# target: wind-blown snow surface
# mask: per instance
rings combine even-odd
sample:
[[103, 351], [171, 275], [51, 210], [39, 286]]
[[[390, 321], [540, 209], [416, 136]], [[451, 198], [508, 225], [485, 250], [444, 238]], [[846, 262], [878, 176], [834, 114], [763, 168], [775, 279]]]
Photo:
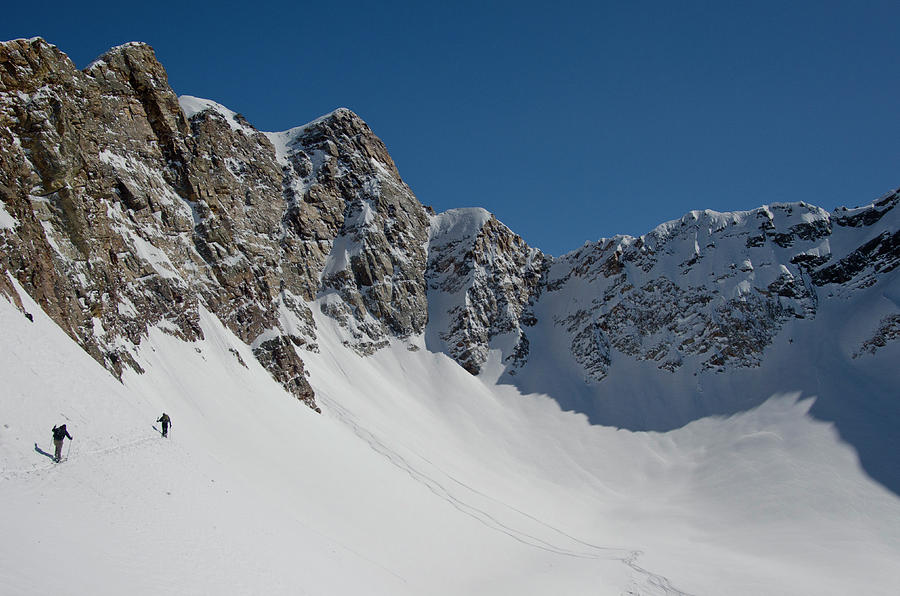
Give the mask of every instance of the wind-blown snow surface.
[[[319, 319], [321, 353], [306, 355], [312, 381], [325, 413], [321, 417], [288, 396], [256, 362], [248, 348], [205, 312], [201, 320], [206, 340], [188, 344], [155, 330], [142, 346], [143, 375], [128, 374], [121, 385], [84, 353], [19, 290], [33, 323], [4, 299], [0, 299], [0, 376], [0, 593], [9, 594], [83, 593], [88, 594], [567, 594], [894, 594], [900, 574], [900, 500], [863, 475], [853, 450], [839, 441], [833, 428], [808, 416], [811, 401], [775, 395], [754, 409], [726, 418], [705, 418], [665, 433], [631, 432], [589, 424], [585, 416], [561, 411], [554, 400], [492, 383], [496, 368], [475, 379], [446, 357], [399, 342], [367, 359], [343, 349], [331, 320]], [[43, 452], [51, 452], [50, 427], [65, 421], [74, 437], [68, 462], [54, 465]], [[169, 439], [161, 439], [152, 425], [164, 410], [174, 419]]]

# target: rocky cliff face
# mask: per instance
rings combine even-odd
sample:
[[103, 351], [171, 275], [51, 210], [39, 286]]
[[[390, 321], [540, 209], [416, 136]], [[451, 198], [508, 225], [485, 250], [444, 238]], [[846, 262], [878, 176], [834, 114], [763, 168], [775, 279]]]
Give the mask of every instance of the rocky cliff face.
[[656, 363], [659, 368], [674, 371], [689, 361], [696, 367], [724, 370], [725, 365], [758, 366], [764, 352], [787, 319], [815, 317], [817, 296], [809, 275], [808, 265], [829, 259], [828, 239], [833, 229], [828, 212], [800, 203], [767, 207], [744, 213], [691, 212], [680, 220], [663, 225], [642, 238], [621, 237], [587, 246], [565, 257], [554, 268], [547, 281], [548, 294], [561, 293], [570, 306], [559, 308], [555, 323], [571, 336], [571, 352], [592, 378], [602, 380], [611, 365], [613, 352]]
[[95, 358], [117, 373], [132, 360], [126, 346], [139, 342], [148, 325], [160, 324], [188, 340], [197, 336], [197, 293], [177, 269], [188, 266], [205, 272], [205, 264], [187, 240], [195, 222], [182, 196], [187, 186], [187, 124], [161, 69], [147, 46], [130, 45], [111, 52], [84, 72], [78, 71], [63, 53], [39, 39], [0, 44], [0, 154], [0, 197], [10, 221], [3, 233], [2, 269], [9, 271], [59, 324]]
[[[199, 309], [208, 309], [253, 349], [260, 362], [299, 399], [316, 408], [301, 356], [316, 348], [315, 308], [343, 327], [345, 343], [364, 356], [392, 340], [423, 335], [430, 350], [445, 352], [475, 375], [481, 371], [494, 349], [511, 375], [527, 366], [535, 339], [566, 348], [589, 381], [601, 382], [618, 359], [651, 362], [664, 371], [691, 369], [715, 371], [756, 366], [788, 320], [815, 318], [823, 302], [878, 288], [896, 275], [899, 257], [897, 193], [863, 208], [830, 212], [802, 203], [774, 205], [743, 213], [693, 212], [642, 237], [601, 240], [555, 260], [532, 248], [483, 209], [462, 209], [435, 215], [422, 206], [402, 180], [384, 145], [358, 116], [343, 108], [303, 126], [279, 133], [261, 133], [239, 115], [212, 101], [175, 95], [149, 45], [129, 44], [111, 50], [81, 71], [60, 51], [39, 38], [0, 43], [0, 292], [15, 297], [12, 279], [23, 286], [75, 341], [115, 374], [137, 365], [132, 354], [152, 325], [188, 340], [199, 337]], [[900, 307], [886, 313], [855, 355], [863, 358], [899, 337]]]
[[[838, 209], [833, 214], [804, 203], [778, 204], [737, 213], [692, 212], [641, 237], [618, 237], [590, 244], [561, 258], [550, 259], [535, 251], [482, 210], [454, 210], [434, 218], [428, 272], [430, 313], [434, 325], [431, 348], [448, 353], [472, 372], [477, 374], [492, 347], [500, 350], [511, 374], [527, 364], [529, 348], [528, 328], [539, 326], [544, 341], [565, 345], [589, 380], [602, 381], [617, 358], [653, 362], [660, 369], [674, 371], [686, 365], [693, 369], [723, 372], [729, 367], [757, 367], [785, 322], [794, 319], [815, 319], [821, 301], [836, 299], [889, 281], [900, 261], [899, 193], [890, 193], [877, 202], [858, 209]], [[895, 338], [899, 312], [886, 316], [859, 353], [871, 351]], [[496, 339], [511, 332], [505, 343]]]
[[241, 117], [213, 103], [186, 97], [184, 112], [150, 46], [135, 43], [112, 49], [81, 72], [56, 48], [40, 39], [10, 41], [0, 45], [0, 191], [7, 222], [2, 231], [3, 257], [0, 266], [18, 280], [77, 342], [115, 374], [134, 361], [130, 354], [152, 324], [188, 340], [199, 336], [198, 308], [207, 308], [253, 348], [261, 362], [295, 395], [316, 407], [300, 356], [303, 349], [315, 349], [315, 329], [309, 302], [319, 297], [322, 308], [350, 329], [354, 348], [367, 353], [386, 343], [386, 338], [423, 332], [426, 319], [424, 271], [428, 215], [401, 180], [383, 144], [357, 115], [342, 109], [300, 129], [268, 135], [258, 132]]
[[548, 280], [547, 291], [592, 296], [591, 302], [560, 311], [556, 322], [572, 335], [572, 352], [594, 379], [602, 379], [609, 367], [611, 350], [642, 360], [655, 361], [660, 369], [676, 370], [691, 356], [691, 365], [723, 371], [726, 365], [756, 366], [786, 320], [815, 318], [821, 300], [868, 287], [898, 266], [896, 194], [892, 193], [874, 204], [853, 211], [839, 210], [832, 214], [803, 203], [773, 205], [744, 213], [693, 212], [640, 238], [618, 238], [587, 247], [562, 259]]
[[432, 219], [427, 272], [430, 326], [429, 349], [447, 353], [473, 374], [478, 374], [488, 358], [488, 353], [492, 346], [507, 353], [507, 357], [520, 361], [527, 357], [529, 341], [525, 329], [535, 321], [528, 313], [528, 306], [540, 287], [541, 277], [550, 261], [538, 250], [529, 248], [524, 241], [483, 209], [461, 209], [446, 212]]
[[282, 191], [286, 207], [284, 221], [290, 237], [284, 246], [293, 268], [301, 273], [296, 281], [299, 296], [307, 301], [319, 297], [322, 310], [342, 323], [351, 333], [349, 344], [364, 354], [385, 346], [390, 336], [405, 337], [421, 333], [425, 327], [427, 315], [424, 273], [429, 220], [426, 211], [402, 180], [384, 145], [360, 118], [347, 109], [340, 110], [300, 128], [269, 135], [276, 148], [283, 174]]

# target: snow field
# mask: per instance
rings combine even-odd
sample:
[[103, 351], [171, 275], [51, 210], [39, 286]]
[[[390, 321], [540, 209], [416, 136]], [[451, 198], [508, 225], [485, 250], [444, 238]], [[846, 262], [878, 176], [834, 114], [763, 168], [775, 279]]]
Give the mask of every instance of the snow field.
[[[340, 344], [341, 331], [326, 317], [317, 318], [321, 352], [304, 356], [324, 415], [317, 415], [289, 396], [258, 366], [249, 349], [206, 312], [201, 312], [205, 341], [188, 344], [154, 329], [139, 353], [145, 375], [127, 374], [122, 385], [85, 354], [20, 291], [33, 324], [5, 300], [0, 300], [2, 398], [0, 416], [0, 593], [41, 594], [50, 590], [97, 594], [212, 594], [646, 594], [892, 594], [900, 573], [900, 499], [870, 480], [832, 425], [810, 417], [811, 396], [777, 395], [737, 414], [700, 419], [668, 432], [634, 432], [590, 424], [584, 415], [561, 411], [558, 401], [493, 382], [499, 374], [495, 360], [480, 378], [472, 377], [445, 356], [422, 349], [423, 338], [397, 343], [369, 358], [359, 358]], [[75, 438], [69, 461], [55, 466], [33, 446], [52, 452], [49, 430], [64, 421]], [[169, 439], [161, 439], [152, 426], [164, 410], [174, 419]]]
[[[307, 527], [276, 500], [265, 498], [267, 487], [251, 485], [229, 458], [243, 449], [226, 450], [239, 435], [228, 434], [245, 418], [245, 431], [259, 432], [259, 422], [246, 409], [235, 412], [233, 424], [206, 428], [230, 419], [214, 414], [228, 403], [215, 400], [236, 395], [225, 391], [208, 400], [164, 392], [188, 389], [192, 383], [173, 382], [135, 391], [119, 384], [77, 347], [23, 294], [27, 310], [35, 315], [33, 324], [5, 301], [0, 301], [0, 319], [6, 341], [3, 345], [3, 417], [0, 526], [0, 594], [40, 594], [48, 590], [96, 594], [151, 594], [164, 590], [179, 594], [314, 594], [343, 593], [404, 594], [405, 584], [394, 575]], [[33, 449], [35, 441], [44, 452], [52, 452], [48, 426], [66, 421], [73, 438], [69, 461], [56, 465]], [[164, 364], [157, 380], [177, 372], [189, 378], [204, 361], [194, 345], [180, 344], [184, 351], [198, 357], [195, 363], [176, 350], [171, 356], [181, 360]], [[175, 405], [170, 439], [162, 439], [152, 426], [164, 407]], [[262, 393], [275, 384], [259, 369], [235, 389], [246, 390], [246, 381], [263, 380]], [[282, 475], [291, 462], [274, 451], [265, 453]], [[173, 340], [161, 333], [147, 343], [152, 355], [154, 339]], [[235, 380], [226, 373], [220, 379], [223, 386]], [[316, 417], [299, 407], [300, 416]], [[222, 367], [206, 371], [224, 374]]]

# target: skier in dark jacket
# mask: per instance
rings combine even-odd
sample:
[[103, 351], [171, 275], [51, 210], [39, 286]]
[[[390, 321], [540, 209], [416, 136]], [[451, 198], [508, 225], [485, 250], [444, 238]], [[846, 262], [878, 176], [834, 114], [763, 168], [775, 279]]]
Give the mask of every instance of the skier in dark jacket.
[[167, 438], [168, 427], [172, 424], [171, 420], [167, 414], [163, 413], [161, 417], [156, 421], [161, 423], [162, 427], [162, 436]]
[[54, 425], [53, 430], [53, 439], [55, 447], [55, 456], [54, 460], [58, 463], [61, 459], [62, 449], [65, 437], [68, 437], [71, 441], [73, 438], [68, 432], [65, 424], [58, 427]]

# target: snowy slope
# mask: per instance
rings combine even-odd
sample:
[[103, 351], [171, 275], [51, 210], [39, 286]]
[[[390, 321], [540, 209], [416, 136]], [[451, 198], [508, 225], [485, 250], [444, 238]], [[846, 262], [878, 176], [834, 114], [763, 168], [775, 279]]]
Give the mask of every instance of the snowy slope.
[[531, 352], [525, 365], [505, 369], [502, 380], [527, 393], [545, 393], [556, 398], [564, 409], [585, 413], [592, 422], [630, 429], [667, 431], [711, 415], [730, 415], [756, 407], [776, 392], [798, 392], [804, 397], [817, 397], [811, 412], [818, 419], [835, 423], [840, 436], [857, 450], [868, 473], [896, 493], [900, 491], [899, 442], [894, 431], [900, 421], [896, 398], [900, 347], [895, 340], [900, 319], [900, 274], [897, 245], [900, 216], [895, 192], [874, 203], [855, 210], [839, 209], [832, 213], [804, 203], [770, 205], [742, 213], [692, 212], [641, 237], [619, 237], [590, 244], [553, 262], [530, 313], [538, 323], [527, 329]]
[[[8, 134], [0, 135], [0, 335], [0, 593], [203, 594], [881, 594], [897, 592], [900, 478], [896, 363], [900, 354], [900, 192], [866, 206], [829, 213], [804, 203], [778, 204], [740, 213], [692, 212], [641, 237], [603, 240], [556, 260], [543, 255], [488, 213], [474, 208], [434, 215], [411, 194], [385, 146], [362, 119], [345, 108], [284, 133], [259, 133], [238, 114], [213, 101], [175, 95], [150, 46], [126, 43], [80, 72], [56, 47], [36, 39], [0, 43], [6, 90], [0, 97]], [[66, 420], [75, 438], [68, 462], [50, 464], [49, 428]], [[174, 420], [171, 439], [160, 439], [152, 423], [165, 410]]]
[[[471, 376], [445, 356], [397, 344], [363, 359], [340, 344], [340, 326], [321, 316], [321, 353], [308, 355], [311, 378], [325, 411], [320, 417], [290, 398], [252, 358], [250, 350], [205, 313], [201, 320], [206, 340], [188, 344], [155, 330], [140, 352], [145, 375], [129, 375], [121, 385], [68, 339], [25, 295], [21, 296], [35, 323], [1, 300], [3, 401], [0, 483], [0, 583], [12, 594], [37, 594], [61, 589], [92, 594], [148, 593], [385, 594], [890, 594], [900, 570], [900, 500], [866, 478], [853, 451], [839, 440], [833, 428], [808, 416], [811, 401], [775, 395], [752, 410], [726, 418], [706, 418], [666, 433], [631, 432], [589, 424], [584, 416], [561, 411], [556, 401], [540, 395], [521, 396], [514, 388]], [[34, 447], [50, 452], [49, 427], [66, 420], [74, 437], [70, 461], [55, 466]], [[174, 422], [169, 440], [161, 439], [151, 425], [163, 410]]]
[[[277, 477], [292, 466], [292, 459], [279, 454], [280, 441], [260, 447], [277, 430], [265, 426], [287, 411], [299, 432], [305, 425], [315, 429], [321, 420], [286, 395], [259, 366], [238, 373], [228, 370], [237, 359], [226, 347], [234, 346], [244, 361], [254, 363], [249, 350], [214, 324], [210, 342], [195, 346], [172, 341], [171, 337], [156, 332], [148, 342], [149, 366], [156, 370], [133, 385], [120, 385], [59, 330], [26, 298], [26, 308], [35, 315], [33, 324], [2, 300], [3, 355], [3, 417], [0, 528], [0, 593], [150, 594], [162, 591], [176, 594], [323, 593], [404, 593], [403, 581], [373, 562], [307, 527], [301, 515], [271, 498], [272, 487], [249, 484], [235, 458], [248, 457]], [[66, 423], [74, 438], [68, 462], [54, 466], [42, 452], [53, 452], [46, 424]], [[165, 408], [174, 416], [169, 440], [162, 440], [152, 425]]]

